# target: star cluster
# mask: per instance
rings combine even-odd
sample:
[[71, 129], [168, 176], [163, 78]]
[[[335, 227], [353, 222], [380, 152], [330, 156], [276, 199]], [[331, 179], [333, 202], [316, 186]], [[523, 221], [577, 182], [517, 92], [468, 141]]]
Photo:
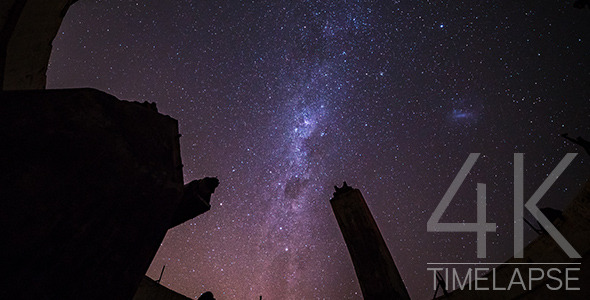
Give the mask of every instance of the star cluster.
[[[218, 176], [222, 184], [213, 195], [211, 211], [169, 231], [147, 274], [156, 279], [163, 265], [167, 266], [161, 283], [192, 298], [209, 289], [220, 299], [336, 299], [362, 298], [351, 261], [329, 203], [334, 185], [346, 182], [363, 192], [412, 297], [420, 299], [432, 297], [431, 274], [425, 270], [429, 262], [476, 262], [476, 235], [472, 233], [427, 233], [425, 224], [470, 152], [483, 153], [442, 219], [446, 222], [475, 222], [476, 182], [487, 183], [487, 221], [497, 223], [497, 232], [487, 234], [488, 262], [501, 262], [512, 256], [513, 152], [525, 153], [525, 192], [529, 197], [567, 152], [582, 152], [542, 200], [542, 205], [563, 209], [588, 176], [587, 155], [558, 136], [563, 132], [590, 137], [590, 60], [590, 11], [574, 9], [568, 1], [544, 1], [531, 3], [487, 1], [276, 1], [84, 1], [72, 5], [56, 38], [48, 72], [48, 88], [95, 87], [123, 99], [156, 102], [160, 111], [179, 120], [185, 182], [207, 176]], [[527, 242], [536, 236], [527, 229]]]

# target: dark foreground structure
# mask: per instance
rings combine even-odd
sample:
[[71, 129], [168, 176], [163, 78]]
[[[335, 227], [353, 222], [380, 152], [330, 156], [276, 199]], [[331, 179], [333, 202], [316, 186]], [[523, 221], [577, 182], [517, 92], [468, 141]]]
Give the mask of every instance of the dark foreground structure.
[[91, 89], [0, 92], [0, 164], [2, 171], [0, 175], [0, 233], [2, 237], [0, 268], [5, 273], [0, 299], [131, 299], [157, 251], [168, 229], [210, 209], [209, 199], [218, 183], [217, 179], [209, 178], [184, 185], [179, 145], [179, 137], [177, 121], [156, 111], [154, 105], [119, 100], [108, 94]]
[[[47, 68], [54, 38], [69, 7], [78, 0], [3, 0], [0, 5], [0, 237], [0, 269], [3, 273], [0, 299], [132, 299], [168, 229], [209, 210], [210, 197], [218, 183], [217, 178], [207, 178], [184, 185], [180, 154], [178, 124], [173, 118], [158, 113], [155, 104], [127, 102], [93, 89], [45, 90]], [[139, 291], [138, 296], [145, 296], [147, 291]]]
[[364, 299], [409, 299], [408, 293], [385, 242], [373, 217], [360, 191], [348, 186], [345, 182], [342, 188], [337, 187], [333, 198], [330, 202], [351, 256]]
[[[439, 295], [439, 299], [486, 299], [490, 300], [503, 299], [590, 299], [590, 238], [590, 181], [587, 181], [573, 200], [565, 207], [562, 217], [556, 218], [553, 222], [556, 227], [580, 254], [583, 258], [575, 259], [569, 258], [549, 234], [540, 232], [538, 237], [525, 247], [523, 258], [512, 258], [497, 267], [488, 266], [488, 270], [496, 269], [480, 275], [479, 288], [474, 279], [461, 274], [461, 278], [455, 280], [452, 274], [440, 267], [441, 290], [434, 296]], [[360, 191], [344, 184], [342, 188], [337, 188], [330, 202], [350, 253], [363, 295], [364, 299], [409, 299], [405, 286], [396, 268], [391, 256], [368, 207]], [[514, 279], [517, 272], [526, 289], [517, 284], [509, 288], [511, 282], [520, 281]], [[546, 276], [540, 279], [538, 274], [548, 274], [550, 271], [553, 277]], [[465, 280], [461, 283], [456, 283], [457, 280]], [[459, 289], [460, 284], [466, 285]], [[565, 284], [571, 284], [569, 289]]]

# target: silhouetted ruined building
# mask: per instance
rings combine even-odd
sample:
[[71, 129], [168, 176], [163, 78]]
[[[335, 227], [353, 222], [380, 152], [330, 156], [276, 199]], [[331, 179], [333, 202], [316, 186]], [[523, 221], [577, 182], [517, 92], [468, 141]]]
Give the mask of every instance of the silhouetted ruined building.
[[219, 181], [212, 178], [188, 184], [184, 190], [177, 121], [141, 104], [119, 100], [112, 96], [92, 89], [1, 92], [0, 97], [0, 136], [4, 144], [0, 151], [2, 204], [0, 215], [3, 246], [1, 268], [11, 274], [3, 279], [4, 288], [0, 290], [0, 299], [130, 299], [148, 268], [168, 229], [211, 209], [208, 199]]
[[351, 256], [364, 299], [409, 299], [408, 293], [391, 255], [375, 221], [360, 191], [348, 186], [345, 182], [342, 188], [335, 187], [334, 198], [330, 202]]
[[210, 177], [184, 186], [179, 143], [178, 123], [173, 118], [158, 113], [154, 104], [123, 101], [94, 89], [45, 90], [45, 77], [52, 41], [72, 0], [29, 0], [25, 1], [7, 0], [0, 3], [0, 232], [2, 239], [0, 249], [0, 268], [3, 272], [0, 299], [132, 299], [168, 229], [209, 210], [209, 198], [219, 181]]

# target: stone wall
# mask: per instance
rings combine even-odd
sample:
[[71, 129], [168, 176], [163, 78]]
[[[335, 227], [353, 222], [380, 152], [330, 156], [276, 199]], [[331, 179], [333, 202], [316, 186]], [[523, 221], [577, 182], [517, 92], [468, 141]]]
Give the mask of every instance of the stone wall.
[[0, 233], [2, 237], [0, 268], [4, 273], [0, 299], [131, 299], [157, 251], [170, 225], [184, 190], [177, 121], [154, 110], [153, 106], [119, 100], [108, 94], [91, 89], [0, 92], [0, 136], [2, 143], [0, 150], [0, 190], [2, 194], [0, 204]]

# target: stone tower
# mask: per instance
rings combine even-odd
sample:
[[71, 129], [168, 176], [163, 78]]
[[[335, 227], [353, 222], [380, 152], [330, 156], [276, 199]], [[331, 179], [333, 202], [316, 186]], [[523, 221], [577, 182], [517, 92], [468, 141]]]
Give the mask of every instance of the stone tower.
[[385, 242], [373, 217], [360, 191], [349, 186], [345, 182], [342, 188], [335, 187], [334, 198], [330, 202], [353, 262], [356, 274], [359, 281], [364, 299], [410, 299], [408, 293]]

